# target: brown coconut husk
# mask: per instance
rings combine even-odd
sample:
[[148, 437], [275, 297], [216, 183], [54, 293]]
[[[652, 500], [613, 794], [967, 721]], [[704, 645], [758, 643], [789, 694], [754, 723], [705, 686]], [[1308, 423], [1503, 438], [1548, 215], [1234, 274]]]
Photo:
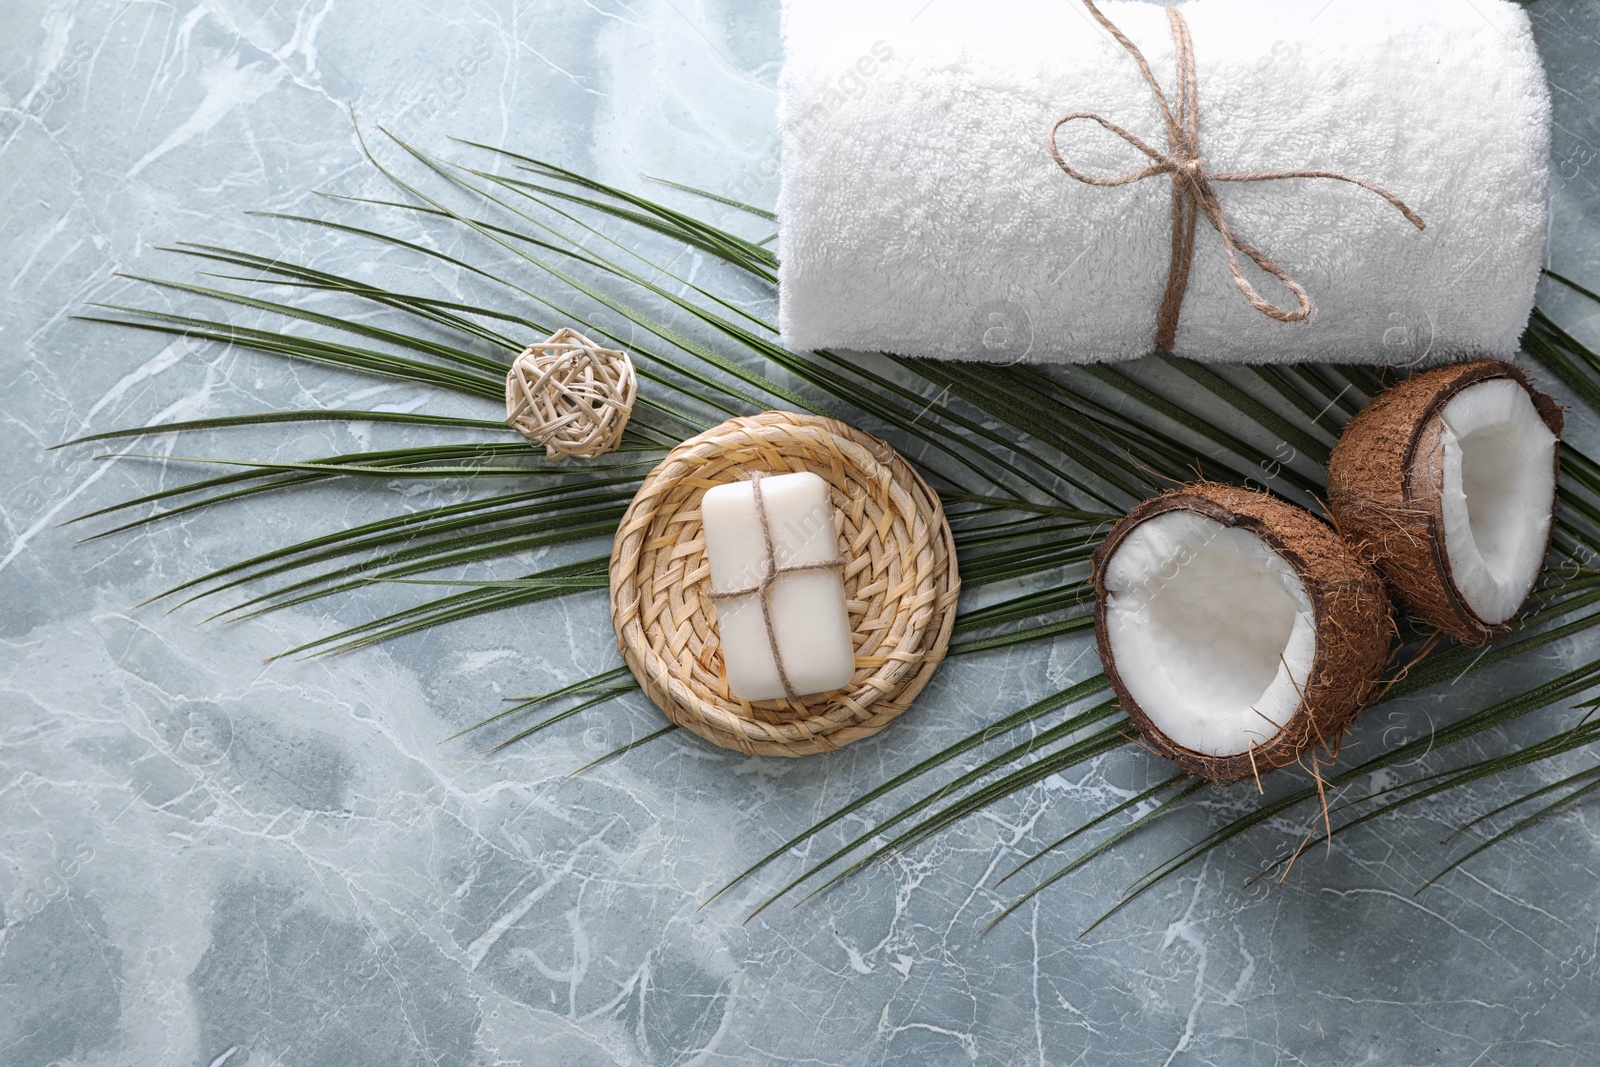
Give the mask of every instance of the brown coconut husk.
[[1535, 389], [1520, 368], [1502, 361], [1484, 360], [1433, 369], [1414, 376], [1382, 392], [1350, 422], [1333, 449], [1329, 464], [1329, 506], [1339, 532], [1384, 576], [1409, 614], [1465, 643], [1480, 644], [1509, 634], [1517, 616], [1493, 626], [1473, 613], [1454, 582], [1446, 551], [1442, 512], [1442, 407], [1462, 389], [1484, 381], [1508, 377], [1526, 389], [1547, 426], [1559, 437], [1563, 427], [1563, 412], [1553, 399]]
[[[1306, 511], [1264, 493], [1202, 481], [1142, 502], [1117, 524], [1092, 558], [1097, 597], [1095, 617], [1098, 653], [1114, 691], [1148, 747], [1189, 772], [1221, 783], [1250, 779], [1296, 761], [1319, 745], [1335, 753], [1346, 726], [1378, 694], [1395, 631], [1388, 596], [1379, 575], [1361, 560], [1333, 530]], [[1124, 539], [1139, 524], [1172, 510], [1188, 510], [1258, 537], [1293, 568], [1311, 600], [1317, 640], [1313, 661], [1298, 709], [1276, 736], [1244, 753], [1222, 757], [1203, 754], [1179, 745], [1162, 733], [1132, 698], [1118, 673], [1106, 629], [1105, 567]]]

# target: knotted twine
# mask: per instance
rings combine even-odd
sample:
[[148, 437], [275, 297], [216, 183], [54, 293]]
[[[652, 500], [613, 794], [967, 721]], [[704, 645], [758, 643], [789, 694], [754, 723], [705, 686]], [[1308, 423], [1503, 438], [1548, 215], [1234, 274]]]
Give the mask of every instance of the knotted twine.
[[[1211, 183], [1218, 182], [1251, 182], [1298, 178], [1316, 178], [1343, 181], [1371, 191], [1395, 206], [1419, 230], [1425, 229], [1424, 220], [1396, 196], [1376, 184], [1335, 171], [1314, 169], [1282, 169], [1219, 173], [1208, 169], [1198, 146], [1199, 107], [1193, 45], [1186, 21], [1176, 6], [1166, 8], [1176, 53], [1177, 105], [1175, 112], [1140, 49], [1098, 9], [1093, 0], [1082, 0], [1089, 12], [1135, 60], [1145, 82], [1150, 86], [1166, 127], [1168, 150], [1163, 153], [1097, 113], [1075, 112], [1061, 117], [1049, 128], [1048, 141], [1052, 157], [1066, 174], [1084, 184], [1106, 187], [1127, 185], [1158, 174], [1172, 174], [1172, 238], [1168, 280], [1157, 318], [1156, 349], [1171, 352], [1192, 263], [1197, 215], [1202, 213], [1221, 237], [1234, 283], [1253, 309], [1274, 320], [1288, 323], [1308, 320], [1314, 309], [1306, 289], [1278, 264], [1233, 234]], [[1080, 173], [1065, 161], [1056, 142], [1059, 127], [1078, 119], [1091, 119], [1156, 162], [1149, 166], [1117, 177], [1097, 178]], [[1246, 255], [1260, 268], [1280, 281], [1296, 297], [1297, 307], [1289, 311], [1262, 298], [1241, 271], [1238, 253]]]
[[794, 700], [802, 695], [795, 688], [787, 671], [777, 637], [771, 607], [771, 587], [779, 577], [791, 573], [842, 568], [848, 562], [841, 557], [807, 563], [778, 565], [776, 545], [761, 485], [764, 472], [752, 471], [749, 479], [754, 507], [762, 537], [762, 574], [756, 582], [743, 588], [710, 592], [713, 601], [753, 595], [757, 596], [770, 650], [780, 683], [787, 697]]

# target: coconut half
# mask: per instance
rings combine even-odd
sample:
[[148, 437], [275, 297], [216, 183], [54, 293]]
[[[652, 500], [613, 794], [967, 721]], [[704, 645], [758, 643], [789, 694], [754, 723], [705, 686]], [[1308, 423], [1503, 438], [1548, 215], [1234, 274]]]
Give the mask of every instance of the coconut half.
[[1533, 589], [1548, 549], [1554, 509], [1562, 412], [1552, 399], [1532, 388], [1518, 367], [1499, 361], [1481, 361], [1424, 372], [1384, 392], [1352, 420], [1335, 447], [1329, 465], [1329, 503], [1339, 529], [1380, 570], [1410, 613], [1463, 641], [1476, 644], [1506, 635]]
[[1316, 744], [1334, 745], [1346, 724], [1374, 695], [1387, 662], [1393, 628], [1383, 582], [1334, 532], [1307, 512], [1265, 494], [1212, 483], [1198, 483], [1144, 502], [1120, 521], [1094, 555], [1097, 645], [1104, 669], [1122, 705], [1151, 748], [1191, 772], [1220, 782], [1250, 778], [1294, 761]]

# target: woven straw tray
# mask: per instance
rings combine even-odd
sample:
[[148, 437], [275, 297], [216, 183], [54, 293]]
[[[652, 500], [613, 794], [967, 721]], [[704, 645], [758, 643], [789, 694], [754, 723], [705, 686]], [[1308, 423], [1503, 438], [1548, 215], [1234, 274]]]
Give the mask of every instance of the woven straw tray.
[[[908, 708], [947, 651], [959, 589], [952, 534], [937, 496], [887, 443], [832, 419], [775, 411], [730, 420], [680, 444], [647, 476], [621, 523], [609, 562], [612, 617], [622, 656], [646, 693], [673, 722], [718, 745], [753, 755], [799, 756], [834, 750], [879, 731]], [[845, 567], [843, 576], [855, 651], [855, 675], [845, 688], [799, 700], [743, 702], [728, 691], [709, 588], [709, 571], [699, 509], [703, 492], [714, 485], [747, 479], [755, 469], [772, 475], [811, 470], [829, 484]]]

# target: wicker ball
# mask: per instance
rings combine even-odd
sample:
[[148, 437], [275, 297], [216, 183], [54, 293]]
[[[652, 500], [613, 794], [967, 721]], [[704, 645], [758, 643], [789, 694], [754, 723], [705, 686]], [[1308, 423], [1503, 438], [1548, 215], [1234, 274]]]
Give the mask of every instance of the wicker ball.
[[[904, 711], [930, 678], [948, 648], [959, 590], [953, 538], [938, 497], [887, 443], [832, 419], [782, 412], [730, 420], [680, 444], [647, 476], [618, 529], [610, 562], [612, 619], [623, 657], [648, 697], [675, 723], [718, 745], [753, 755], [798, 756], [835, 750], [881, 730]], [[744, 480], [756, 469], [768, 474], [813, 471], [827, 482], [834, 507], [856, 666], [851, 682], [837, 691], [798, 699], [745, 702], [731, 694], [723, 665], [700, 514], [702, 494], [713, 485]]]
[[631, 361], [626, 352], [604, 348], [570, 328], [562, 328], [546, 340], [529, 346], [515, 360], [506, 378], [507, 423], [527, 440], [544, 446], [548, 459], [595, 458], [618, 448], [637, 395], [637, 378]]

